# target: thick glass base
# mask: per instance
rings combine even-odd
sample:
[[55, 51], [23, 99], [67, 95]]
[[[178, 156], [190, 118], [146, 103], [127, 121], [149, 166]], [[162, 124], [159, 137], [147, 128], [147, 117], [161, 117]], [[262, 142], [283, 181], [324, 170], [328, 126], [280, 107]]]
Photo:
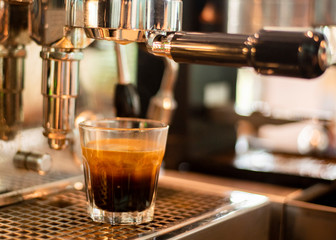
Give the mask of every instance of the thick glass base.
[[154, 216], [154, 204], [155, 206], [154, 202], [149, 208], [143, 211], [139, 212], [138, 211], [132, 212], [111, 212], [99, 209], [95, 207], [89, 205], [88, 208], [88, 213], [92, 220], [96, 222], [109, 223], [113, 225], [135, 225], [149, 222], [153, 220]]

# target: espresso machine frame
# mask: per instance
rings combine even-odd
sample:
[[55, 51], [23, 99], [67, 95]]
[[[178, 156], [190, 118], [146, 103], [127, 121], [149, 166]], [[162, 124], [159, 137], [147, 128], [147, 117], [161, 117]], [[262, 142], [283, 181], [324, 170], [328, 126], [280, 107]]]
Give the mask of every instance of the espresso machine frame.
[[[190, 63], [216, 65], [235, 67], [252, 67], [258, 74], [276, 76], [287, 76], [311, 79], [322, 75], [332, 62], [327, 38], [320, 31], [308, 30], [297, 30], [261, 29], [251, 33], [199, 33], [182, 31], [182, 0], [64, 0], [0, 0], [0, 60], [1, 64], [0, 89], [0, 152], [0, 161], [6, 166], [19, 168], [5, 176], [12, 182], [18, 176], [33, 176], [39, 180], [30, 182], [24, 178], [10, 187], [1, 188], [0, 205], [7, 205], [54, 194], [69, 188], [82, 190], [81, 165], [77, 155], [78, 148], [75, 111], [76, 99], [79, 94], [79, 76], [80, 62], [83, 57], [83, 52], [93, 41], [106, 40], [122, 44], [137, 42], [145, 45], [149, 53], [180, 63]], [[33, 41], [41, 47], [40, 56], [42, 60], [42, 78], [41, 91], [43, 98], [43, 110], [42, 131], [46, 139], [40, 140], [52, 150], [53, 157], [60, 159], [62, 174], [58, 171], [46, 175], [44, 170], [50, 167], [50, 159], [47, 154], [36, 154], [34, 148], [36, 133], [35, 129], [24, 129], [22, 92], [26, 83], [24, 79], [25, 45]], [[261, 198], [258, 206], [265, 214], [262, 220], [267, 222], [269, 208], [267, 199]], [[239, 209], [245, 210], [245, 204], [253, 210], [258, 210], [255, 205], [248, 205], [255, 198], [251, 195], [245, 195], [240, 199], [244, 202]], [[66, 203], [73, 202], [76, 196], [61, 196], [65, 208], [74, 205]], [[215, 216], [227, 216], [230, 209], [224, 206]], [[56, 200], [49, 199], [45, 205], [55, 206]], [[232, 196], [230, 188], [219, 191], [229, 191], [228, 198]], [[319, 1], [308, 1], [313, 5]], [[229, 200], [229, 205], [236, 202]], [[316, 24], [327, 25], [323, 22]], [[32, 169], [35, 173], [27, 172]]]

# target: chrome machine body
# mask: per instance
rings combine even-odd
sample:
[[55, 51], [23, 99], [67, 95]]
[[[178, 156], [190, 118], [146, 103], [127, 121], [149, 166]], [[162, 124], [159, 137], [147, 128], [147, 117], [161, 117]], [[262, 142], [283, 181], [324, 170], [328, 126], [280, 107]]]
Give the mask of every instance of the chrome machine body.
[[[252, 31], [235, 31], [229, 28], [229, 33], [198, 33], [182, 31], [182, 0], [23, 0], [0, 0], [0, 162], [2, 166], [0, 177], [0, 205], [6, 205], [58, 192], [69, 187], [77, 189], [83, 189], [80, 161], [73, 165], [69, 163], [78, 160], [77, 152], [79, 147], [75, 137], [75, 114], [76, 99], [79, 94], [79, 66], [85, 49], [95, 40], [108, 40], [123, 44], [137, 42], [145, 44], [149, 53], [166, 58], [166, 70], [160, 91], [153, 99], [147, 116], [169, 122], [176, 103], [171, 96], [178, 66], [171, 61], [179, 63], [193, 63], [239, 67], [248, 67], [263, 75], [283, 76], [309, 79], [318, 77], [324, 73], [331, 63], [328, 42], [325, 35], [332, 39], [330, 32], [316, 27], [334, 24], [333, 19], [331, 23], [322, 21], [319, 14], [314, 15], [314, 23], [309, 24], [317, 28], [288, 30], [270, 29], [261, 29], [266, 25], [259, 22]], [[36, 128], [30, 129], [24, 127], [22, 94], [24, 85], [30, 85], [24, 80], [25, 47], [31, 41], [41, 46], [40, 56], [42, 60], [41, 89], [43, 101], [43, 118], [41, 122], [43, 134], [48, 140], [36, 138]], [[242, 10], [243, 5], [258, 10], [258, 4], [272, 6], [272, 4], [309, 3], [309, 12], [314, 9], [332, 13], [331, 8], [332, 1], [309, 0], [293, 1], [259, 1], [228, 1], [229, 12], [234, 14], [235, 10]], [[48, 152], [60, 159], [59, 165], [52, 164]], [[42, 153], [34, 152], [40, 146], [52, 148]], [[271, 21], [270, 26], [279, 26]], [[70, 154], [61, 155], [70, 149]], [[30, 176], [35, 181], [26, 181]], [[287, 26], [296, 25], [290, 21]], [[238, 19], [239, 24], [246, 21]], [[234, 16], [247, 16], [243, 14]]]
[[[10, 41], [25, 34], [24, 40], [32, 39], [42, 47], [41, 56], [43, 61], [42, 70], [43, 118], [44, 135], [48, 138], [49, 146], [54, 149], [61, 149], [67, 146], [70, 141], [75, 117], [75, 99], [78, 94], [79, 62], [83, 56], [81, 50], [86, 47], [95, 39], [111, 40], [119, 43], [138, 42], [145, 42], [150, 52], [157, 55], [167, 57], [179, 62], [218, 64], [238, 67], [245, 66], [252, 66], [260, 73], [270, 75], [286, 75], [309, 78], [316, 77], [323, 73], [328, 65], [328, 55], [327, 44], [322, 34], [310, 31], [293, 33], [289, 32], [261, 31], [255, 34], [245, 35], [188, 33], [181, 32], [182, 24], [182, 0], [147, 0], [133, 1], [127, 0], [91, 1], [70, 0], [63, 2], [51, 0], [45, 1], [1, 1], [2, 47], [4, 52], [16, 52], [10, 55], [16, 60], [17, 70], [14, 71], [11, 63], [11, 74], [7, 73], [2, 79], [3, 90], [6, 81], [17, 81], [15, 92], [19, 92], [22, 87], [21, 64], [24, 54], [22, 49], [23, 43]], [[292, 61], [288, 63], [282, 56], [270, 55], [265, 54], [277, 48], [292, 53]], [[279, 36], [285, 36], [286, 42], [279, 41]], [[11, 111], [15, 112], [15, 107], [10, 107]], [[13, 11], [21, 11], [18, 15]]]
[[[167, 58], [166, 72], [159, 92], [154, 98], [148, 111], [148, 117], [159, 119], [163, 121], [170, 121], [172, 113], [176, 106], [172, 93], [178, 67], [171, 62], [194, 63], [240, 67], [252, 67], [259, 73], [266, 75], [280, 75], [307, 78], [319, 77], [329, 66], [329, 50], [327, 41], [322, 33], [310, 30], [298, 31], [258, 30], [252, 33], [195, 33], [182, 31], [182, 0], [77, 0], [68, 0], [64, 1], [52, 0], [43, 1], [37, 0], [0, 0], [0, 59], [1, 63], [0, 88], [0, 134], [2, 143], [0, 147], [2, 154], [0, 160], [11, 165], [19, 152], [29, 153], [36, 150], [38, 144], [58, 150], [71, 146], [68, 150], [73, 158], [77, 160], [78, 144], [75, 140], [75, 107], [79, 89], [79, 67], [83, 54], [82, 50], [86, 48], [95, 40], [108, 40], [123, 44], [134, 42], [144, 43], [150, 53]], [[40, 56], [42, 60], [41, 90], [43, 98], [43, 118], [41, 122], [43, 134], [48, 140], [46, 144], [29, 131], [17, 137], [17, 133], [27, 129], [23, 127], [22, 98], [24, 75], [25, 45], [33, 41], [41, 47]], [[38, 156], [51, 152], [43, 150], [43, 153], [35, 152], [32, 156]], [[40, 161], [47, 158], [36, 157], [34, 161]], [[83, 117], [93, 117], [89, 114]]]

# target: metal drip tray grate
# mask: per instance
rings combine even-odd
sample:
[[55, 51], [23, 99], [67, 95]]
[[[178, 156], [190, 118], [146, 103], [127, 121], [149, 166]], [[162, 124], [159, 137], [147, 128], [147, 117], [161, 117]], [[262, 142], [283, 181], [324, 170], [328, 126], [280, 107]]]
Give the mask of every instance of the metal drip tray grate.
[[[86, 198], [84, 192], [73, 190], [43, 198], [28, 201], [18, 204], [0, 208], [0, 239], [117, 239], [154, 238], [171, 232], [181, 227], [185, 226], [188, 221], [195, 222], [193, 219], [197, 219], [221, 208], [223, 209], [215, 214], [222, 216], [238, 209], [232, 201], [231, 193], [215, 195], [193, 190], [170, 188], [166, 186], [159, 186], [155, 214], [155, 220], [152, 222], [135, 226], [112, 226], [108, 224], [95, 223], [87, 216], [86, 209]], [[257, 204], [265, 203], [265, 198], [263, 200]], [[241, 199], [240, 206], [246, 199]]]
[[57, 171], [49, 173], [46, 175], [40, 175], [36, 173], [27, 171], [18, 171], [20, 170], [6, 172], [1, 170], [0, 173], [0, 206], [5, 206], [10, 204], [17, 203], [22, 201], [57, 193], [64, 191], [64, 189], [69, 188], [73, 188], [74, 183], [82, 181], [83, 175], [74, 175], [73, 173], [69, 173], [61, 172]]
[[[43, 134], [43, 127], [26, 129], [20, 131], [14, 139], [10, 141], [0, 141], [0, 206], [16, 203], [25, 200], [45, 195], [62, 191], [70, 185], [78, 181], [79, 176], [83, 176], [80, 157], [79, 148], [77, 147], [70, 148], [59, 151], [51, 150]], [[51, 163], [51, 168], [43, 174], [30, 166], [35, 166], [32, 162], [38, 163], [39, 156], [46, 155], [50, 155]], [[25, 159], [23, 162], [14, 160], [21, 159], [28, 154], [31, 156], [29, 165]], [[14, 164], [20, 162], [22, 164]], [[18, 154], [20, 151], [22, 155]]]
[[40, 175], [35, 172], [31, 172], [23, 170], [10, 171], [0, 170], [0, 180], [2, 192], [6, 192], [18, 190], [49, 183], [58, 181], [63, 180], [67, 178], [73, 177], [74, 175], [73, 173], [55, 172], [48, 173], [47, 175]]

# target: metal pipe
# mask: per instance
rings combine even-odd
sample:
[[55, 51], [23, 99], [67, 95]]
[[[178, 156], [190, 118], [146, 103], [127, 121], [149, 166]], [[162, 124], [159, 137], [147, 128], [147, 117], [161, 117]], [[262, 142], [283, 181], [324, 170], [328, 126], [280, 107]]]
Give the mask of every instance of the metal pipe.
[[245, 43], [248, 36], [244, 35], [236, 35], [216, 33], [211, 34], [183, 32], [178, 32], [167, 36], [159, 35], [154, 35], [154, 39], [149, 47], [149, 51], [156, 55], [165, 56], [172, 59], [177, 62], [183, 62], [199, 64], [203, 64], [228, 65], [234, 67], [239, 67], [248, 65], [248, 60], [245, 55], [243, 49], [250, 47]]
[[24, 62], [26, 55], [25, 45], [30, 41], [28, 31], [28, 5], [24, 0], [19, 4], [15, 1], [12, 0], [8, 1], [0, 1], [0, 140], [12, 140], [14, 138], [21, 127], [23, 120], [22, 95], [24, 76]]
[[174, 88], [178, 75], [179, 68], [179, 64], [172, 60], [164, 57], [165, 63], [165, 68], [162, 79], [160, 88], [156, 95], [151, 98], [150, 101], [147, 113], [147, 117], [151, 119], [158, 120], [170, 124], [175, 110], [177, 107], [177, 103], [174, 97]]
[[267, 75], [276, 75], [307, 78], [314, 78], [322, 74], [329, 65], [330, 58], [328, 46], [323, 34], [311, 31], [299, 32], [271, 31], [263, 30], [251, 36], [247, 35], [214, 33], [212, 34], [204, 33], [199, 33], [179, 32], [164, 36], [160, 34], [149, 34], [147, 44], [149, 51], [156, 55], [169, 57], [177, 62], [186, 63], [221, 65], [237, 67], [248, 66], [253, 67], [257, 72]]
[[62, 149], [66, 147], [70, 140], [69, 135], [74, 127], [75, 109], [75, 100], [78, 94], [79, 72], [79, 62], [83, 56], [82, 52], [78, 51], [50, 51], [50, 49], [45, 49], [40, 53], [43, 60], [42, 85], [43, 103], [43, 120], [44, 134], [48, 139], [49, 146], [54, 149]]

